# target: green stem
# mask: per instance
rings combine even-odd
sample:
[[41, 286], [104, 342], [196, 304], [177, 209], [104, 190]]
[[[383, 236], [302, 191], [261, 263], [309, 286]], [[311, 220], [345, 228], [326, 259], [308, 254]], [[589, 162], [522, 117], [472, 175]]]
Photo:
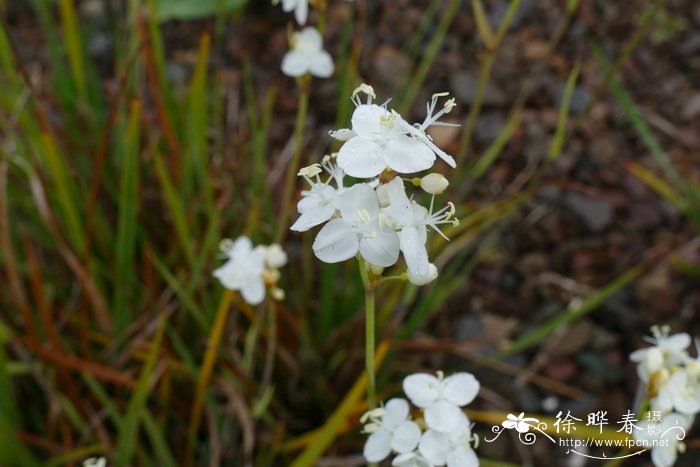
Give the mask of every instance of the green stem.
[[295, 123], [294, 137], [295, 143], [295, 148], [286, 175], [280, 215], [278, 222], [275, 241], [281, 244], [288, 229], [288, 222], [291, 200], [299, 166], [303, 144], [304, 128], [308, 110], [310, 81], [311, 77], [307, 74], [298, 79], [299, 93], [300, 91], [299, 102]]
[[376, 392], [375, 369], [375, 299], [374, 290], [370, 281], [368, 268], [366, 262], [360, 258], [359, 261], [360, 274], [363, 282], [365, 299], [365, 322], [366, 326], [365, 333], [365, 364], [367, 376], [367, 398], [369, 409], [375, 408], [376, 404], [375, 396]]

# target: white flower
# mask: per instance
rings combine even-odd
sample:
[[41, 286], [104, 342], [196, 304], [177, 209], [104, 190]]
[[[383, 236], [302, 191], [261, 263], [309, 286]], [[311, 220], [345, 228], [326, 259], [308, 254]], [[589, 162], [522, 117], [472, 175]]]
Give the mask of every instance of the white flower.
[[[677, 454], [685, 451], [685, 446], [682, 442], [686, 434], [686, 430], [691, 426], [692, 418], [688, 416], [673, 412], [663, 416], [662, 420], [657, 427], [653, 427], [655, 422], [648, 421], [644, 421], [635, 429], [633, 434], [636, 441], [642, 441], [647, 445], [651, 445], [655, 446], [651, 450], [651, 458], [655, 467], [669, 467], [673, 465], [677, 458]], [[666, 442], [658, 442], [663, 439]]]
[[314, 27], [308, 27], [300, 32], [294, 33], [291, 39], [291, 49], [283, 58], [281, 67], [283, 72], [290, 77], [298, 77], [310, 73], [315, 76], [323, 78], [329, 77], [333, 74], [334, 68], [333, 62], [330, 54], [323, 49], [323, 41], [319, 32]]
[[409, 279], [418, 285], [429, 282], [436, 277], [437, 269], [429, 261], [426, 247], [427, 235], [427, 225], [445, 238], [444, 234], [439, 230], [438, 225], [446, 223], [456, 223], [452, 217], [454, 213], [454, 207], [451, 203], [437, 212], [432, 213], [434, 197], [432, 198], [429, 210], [409, 199], [406, 193], [403, 181], [400, 177], [396, 177], [386, 185], [386, 195], [389, 200], [389, 204], [385, 211], [398, 235], [401, 250], [405, 258], [409, 273]]
[[86, 459], [83, 463], [83, 467], [106, 467], [106, 459], [103, 457], [94, 457]]
[[507, 429], [511, 429], [515, 428], [519, 433], [527, 433], [531, 427], [530, 423], [539, 421], [535, 418], [524, 418], [524, 412], [521, 412], [517, 417], [512, 414], [507, 414], [507, 420], [502, 422], [502, 426]]
[[435, 155], [427, 146], [417, 139], [408, 135], [411, 126], [397, 113], [375, 104], [361, 104], [355, 110], [351, 118], [352, 128], [356, 135], [348, 140], [339, 150], [338, 163], [349, 175], [360, 178], [368, 178], [377, 176], [387, 167], [400, 173], [412, 173], [428, 169], [432, 166], [435, 160]]
[[271, 288], [272, 296], [280, 299], [284, 297], [284, 291], [275, 287], [279, 279], [280, 275], [277, 268], [284, 266], [287, 261], [287, 255], [277, 243], [269, 246], [260, 245], [254, 248], [251, 241], [248, 237], [242, 236], [234, 241], [226, 240], [221, 242], [221, 249], [228, 260], [225, 264], [213, 271], [213, 275], [220, 280], [224, 287], [231, 290], [239, 291], [248, 304], [257, 305], [264, 300], [266, 283]]
[[470, 467], [479, 465], [478, 459], [471, 446], [471, 432], [468, 418], [464, 414], [460, 412], [462, 416], [459, 424], [457, 428], [447, 433], [432, 429], [428, 429], [423, 435], [419, 443], [419, 450], [426, 460], [435, 465], [441, 466], [446, 465], [449, 467]]
[[374, 190], [367, 184], [359, 183], [344, 191], [338, 198], [335, 203], [340, 213], [340, 218], [333, 219], [320, 230], [312, 247], [316, 256], [324, 262], [332, 263], [341, 262], [354, 256], [359, 252], [365, 260], [374, 265], [387, 267], [396, 263], [399, 253], [399, 240], [393, 229], [388, 225], [385, 215], [380, 211], [377, 197]]
[[[345, 189], [343, 185], [344, 172], [333, 163], [331, 156], [326, 156], [321, 164], [313, 164], [300, 170], [298, 175], [303, 177], [312, 188], [302, 192], [302, 197], [296, 208], [301, 215], [290, 228], [296, 231], [305, 231], [330, 219], [336, 213], [335, 200]], [[320, 174], [324, 169], [331, 175], [325, 182], [321, 181]], [[329, 185], [331, 179], [335, 181], [337, 189]]]
[[656, 397], [651, 402], [653, 410], [668, 411], [674, 409], [681, 414], [692, 415], [700, 411], [700, 385], [697, 379], [689, 375], [685, 370], [679, 369], [671, 375], [669, 379], [661, 386]]
[[[283, 11], [287, 12], [294, 11], [295, 19], [300, 25], [304, 25], [306, 22], [308, 14], [308, 0], [282, 0], [282, 5]], [[279, 3], [279, 0], [273, 0], [273, 4]]]
[[[353, 129], [333, 131], [330, 135], [346, 142], [339, 151], [338, 164], [349, 175], [360, 178], [368, 178], [377, 176], [387, 167], [399, 173], [412, 173], [428, 169], [434, 164], [436, 154], [454, 168], [456, 165], [453, 158], [435, 146], [425, 132], [426, 128], [432, 125], [445, 125], [437, 119], [454, 107], [454, 99], [450, 100], [438, 114], [432, 115], [438, 98], [443, 94], [433, 96], [432, 104], [428, 104], [428, 116], [422, 125], [413, 126], [408, 123], [395, 111], [372, 103], [372, 98], [376, 97], [372, 88], [367, 85], [362, 85], [353, 92], [353, 101], [356, 107], [351, 119]], [[367, 101], [364, 105], [356, 96], [361, 92], [367, 94]]]
[[420, 439], [421, 433], [420, 429], [416, 423], [409, 420], [409, 407], [406, 400], [399, 398], [395, 398], [388, 401], [384, 407], [371, 410], [362, 417], [361, 422], [370, 421], [365, 427], [365, 432], [371, 433], [365, 444], [363, 453], [368, 462], [379, 462], [386, 458], [392, 450], [400, 454], [411, 452], [415, 449]]
[[454, 374], [446, 378], [440, 371], [437, 377], [427, 374], [416, 374], [410, 375], [404, 379], [403, 384], [404, 391], [410, 400], [417, 406], [424, 409], [425, 421], [429, 428], [442, 432], [452, 432], [463, 424], [465, 416], [460, 407], [467, 405], [476, 397], [480, 387], [479, 383], [472, 374], [464, 372]]
[[684, 362], [688, 359], [687, 348], [691, 342], [690, 336], [686, 333], [681, 333], [670, 336], [668, 334], [670, 329], [666, 326], [662, 327], [654, 326], [652, 330], [654, 337], [644, 339], [653, 344], [653, 346], [630, 353], [630, 360], [639, 363], [637, 368], [640, 379], [645, 382], [649, 382], [649, 376], [664, 368], [668, 368], [676, 364]]

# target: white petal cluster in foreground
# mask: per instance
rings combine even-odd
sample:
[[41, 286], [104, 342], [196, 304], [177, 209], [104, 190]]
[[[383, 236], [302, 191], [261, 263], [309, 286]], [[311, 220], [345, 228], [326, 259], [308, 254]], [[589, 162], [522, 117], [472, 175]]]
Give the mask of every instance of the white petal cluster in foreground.
[[251, 240], [244, 235], [234, 241], [228, 240], [221, 241], [221, 249], [227, 259], [225, 264], [213, 271], [213, 275], [220, 280], [223, 286], [228, 289], [240, 292], [245, 301], [249, 304], [254, 305], [260, 304], [264, 299], [266, 288], [270, 289], [273, 298], [280, 299], [284, 298], [284, 292], [276, 286], [279, 279], [279, 269], [287, 264], [287, 255], [278, 244], [253, 246]]
[[691, 337], [685, 333], [669, 335], [670, 328], [655, 326], [651, 329], [654, 337], [647, 339], [653, 346], [633, 352], [629, 359], [638, 364], [637, 369], [640, 379], [646, 387], [646, 393], [649, 404], [649, 413], [656, 413], [659, 420], [645, 420], [635, 427], [633, 434], [636, 440], [644, 440], [649, 446], [656, 440], [656, 446], [651, 449], [651, 457], [655, 467], [671, 467], [676, 461], [678, 453], [684, 452], [685, 446], [682, 441], [686, 432], [691, 426], [696, 413], [700, 412], [700, 360], [689, 356], [687, 349], [691, 343]]
[[[408, 280], [417, 285], [424, 285], [434, 280], [438, 274], [436, 266], [430, 262], [426, 246], [429, 229], [448, 239], [439, 228], [443, 224], [458, 224], [453, 203], [435, 209], [435, 196], [441, 194], [450, 183], [440, 173], [431, 173], [419, 178], [406, 179], [408, 185], [421, 188], [429, 197], [428, 207], [419, 203], [413, 193], [407, 193], [405, 181], [399, 174], [429, 169], [435, 161], [435, 154], [454, 165], [452, 158], [434, 146], [423, 130], [452, 108], [454, 100], [450, 100], [435, 114], [436, 101], [444, 94], [435, 95], [428, 107], [428, 116], [422, 125], [412, 126], [407, 123], [395, 112], [371, 103], [375, 93], [369, 85], [361, 85], [353, 94], [353, 101], [357, 104], [352, 128], [332, 132], [332, 136], [345, 142], [337, 154], [323, 157], [322, 162], [303, 168], [298, 175], [304, 178], [309, 187], [302, 195], [297, 207], [300, 216], [290, 229], [303, 232], [324, 223], [313, 244], [314, 254], [324, 262], [337, 263], [359, 255], [375, 270], [395, 265], [402, 253], [406, 263]], [[345, 174], [370, 180], [344, 186]], [[367, 104], [362, 104], [357, 96], [361, 93], [367, 94]]]
[[[412, 420], [408, 402], [401, 398], [390, 399], [383, 407], [374, 409], [364, 414], [360, 422], [364, 424], [364, 432], [369, 434], [363, 453], [368, 462], [379, 462], [387, 458], [392, 453], [396, 454], [392, 462], [392, 466], [409, 467], [431, 467], [435, 466], [464, 467], [478, 466], [479, 462], [472, 446], [476, 439], [471, 432], [471, 423], [461, 408], [471, 402], [476, 396], [480, 387], [478, 381], [470, 373], [457, 373], [446, 378], [439, 372], [437, 377], [426, 374], [413, 374], [404, 379], [403, 389], [410, 401], [422, 411], [422, 420]], [[425, 426], [425, 431], [421, 431], [421, 426]]]

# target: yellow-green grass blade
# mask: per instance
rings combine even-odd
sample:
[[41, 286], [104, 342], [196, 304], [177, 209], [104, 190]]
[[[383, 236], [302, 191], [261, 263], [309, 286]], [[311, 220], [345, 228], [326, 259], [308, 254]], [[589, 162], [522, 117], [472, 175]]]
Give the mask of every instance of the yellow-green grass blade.
[[14, 465], [32, 467], [40, 465], [25, 445], [18, 438], [17, 433], [21, 430], [19, 408], [16, 404], [17, 399], [12, 377], [7, 370], [10, 362], [7, 356], [5, 349], [10, 336], [10, 330], [0, 323], [0, 395], [0, 432], [0, 464], [10, 466]]
[[[689, 209], [684, 212], [696, 225], [700, 227], [700, 194], [686, 183], [674, 167], [663, 149], [636, 106], [631, 96], [618, 80], [610, 76], [610, 87], [614, 96], [633, 128], [656, 162], [660, 166], [668, 180], [674, 185], [682, 189], [684, 195], [690, 203]], [[612, 69], [602, 51], [596, 44], [592, 44], [593, 55], [606, 74], [610, 74]]]
[[115, 325], [118, 332], [122, 331], [131, 323], [130, 303], [137, 292], [137, 286], [138, 282], [134, 276], [135, 264], [135, 255], [138, 225], [139, 194], [141, 103], [136, 99], [131, 106], [131, 111], [124, 138], [124, 146], [119, 168], [120, 176], [118, 205], [119, 209], [115, 250], [115, 290], [113, 308]]
[[40, 155], [48, 170], [52, 179], [58, 206], [67, 235], [74, 247], [80, 252], [84, 251], [85, 242], [83, 221], [78, 209], [78, 198], [79, 188], [76, 184], [76, 179], [70, 175], [63, 156], [59, 152], [55, 141], [50, 133], [42, 133], [40, 137]]
[[131, 465], [132, 459], [136, 451], [138, 439], [139, 426], [144, 414], [148, 409], [146, 402], [151, 389], [153, 372], [159, 356], [161, 345], [166, 323], [166, 317], [164, 315], [159, 318], [159, 323], [146, 361], [141, 372], [137, 386], [128, 405], [127, 410], [122, 423], [119, 428], [119, 438], [117, 444], [115, 465], [119, 467]]
[[426, 48], [423, 58], [417, 68], [410, 83], [408, 85], [405, 93], [395, 97], [397, 101], [397, 107], [400, 113], [405, 114], [411, 107], [416, 98], [441, 47], [448, 30], [452, 23], [461, 3], [461, 0], [451, 0], [447, 8], [440, 21], [438, 26]]
[[487, 48], [487, 49], [491, 49], [495, 47], [497, 42], [487, 17], [481, 0], [471, 0], [472, 11], [476, 24], [479, 36]]
[[175, 235], [181, 248], [184, 253], [189, 265], [194, 262], [194, 254], [193, 249], [194, 239], [191, 235], [188, 222], [184, 211], [184, 207], [162, 158], [158, 152], [154, 152], [153, 158], [155, 171], [161, 187], [163, 199], [174, 224]]
[[59, 8], [63, 31], [64, 43], [68, 57], [71, 71], [80, 95], [87, 102], [87, 85], [85, 73], [85, 60], [83, 54], [82, 42], [80, 38], [80, 31], [78, 24], [77, 14], [75, 9], [74, 0], [59, 0]]
[[466, 170], [467, 176], [470, 183], [472, 183], [484, 175], [489, 168], [494, 164], [497, 158], [501, 153], [519, 126], [522, 115], [522, 109], [518, 108], [512, 114], [504, 127], [496, 138], [473, 166]]
[[646, 269], [643, 265], [638, 265], [631, 268], [588, 297], [564, 310], [549, 320], [537, 326], [531, 331], [518, 338], [513, 342], [504, 350], [498, 353], [498, 357], [502, 357], [523, 351], [540, 343], [555, 331], [579, 319], [597, 309], [609, 298], [615, 293], [632, 282], [635, 279]]
[[[313, 435], [304, 439], [306, 442], [306, 447], [298, 457], [292, 462], [291, 467], [310, 467], [315, 465], [318, 460], [333, 442], [340, 432], [346, 425], [350, 416], [362, 402], [362, 397], [365, 393], [367, 382], [367, 374], [363, 371], [334, 412], [330, 416], [327, 421], [319, 430], [315, 430]], [[377, 347], [375, 362], [375, 370], [380, 367], [386, 355], [389, 346], [387, 342], [383, 342]]]
[[570, 106], [571, 99], [580, 70], [580, 63], [577, 62], [567, 80], [558, 116], [557, 125], [549, 153], [549, 159], [552, 161], [558, 159], [562, 151], [566, 134], [566, 128]]

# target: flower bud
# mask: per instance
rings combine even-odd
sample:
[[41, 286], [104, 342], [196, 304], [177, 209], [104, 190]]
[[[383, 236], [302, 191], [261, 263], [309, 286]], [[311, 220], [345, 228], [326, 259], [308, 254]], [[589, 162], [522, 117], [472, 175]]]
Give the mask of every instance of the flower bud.
[[442, 174], [436, 173], [431, 173], [421, 178], [420, 183], [421, 188], [426, 192], [430, 194], [442, 194], [449, 185], [448, 181]]
[[380, 207], [385, 207], [389, 206], [390, 202], [388, 194], [388, 184], [381, 184], [376, 188], [376, 192]]
[[264, 258], [268, 268], [276, 269], [284, 266], [287, 262], [287, 256], [286, 254], [279, 244], [273, 244], [268, 246], [265, 250]]
[[374, 264], [368, 263], [369, 269], [373, 274], [378, 276], [382, 274], [384, 270], [384, 268], [383, 266], [379, 266]]
[[272, 298], [278, 301], [282, 301], [285, 297], [285, 293], [283, 289], [279, 288], [275, 288], [271, 290], [271, 294]]
[[409, 270], [407, 274], [408, 280], [413, 284], [419, 286], [425, 285], [431, 282], [437, 278], [438, 274], [437, 268], [434, 264], [430, 263], [428, 273], [424, 276], [415, 275]]

